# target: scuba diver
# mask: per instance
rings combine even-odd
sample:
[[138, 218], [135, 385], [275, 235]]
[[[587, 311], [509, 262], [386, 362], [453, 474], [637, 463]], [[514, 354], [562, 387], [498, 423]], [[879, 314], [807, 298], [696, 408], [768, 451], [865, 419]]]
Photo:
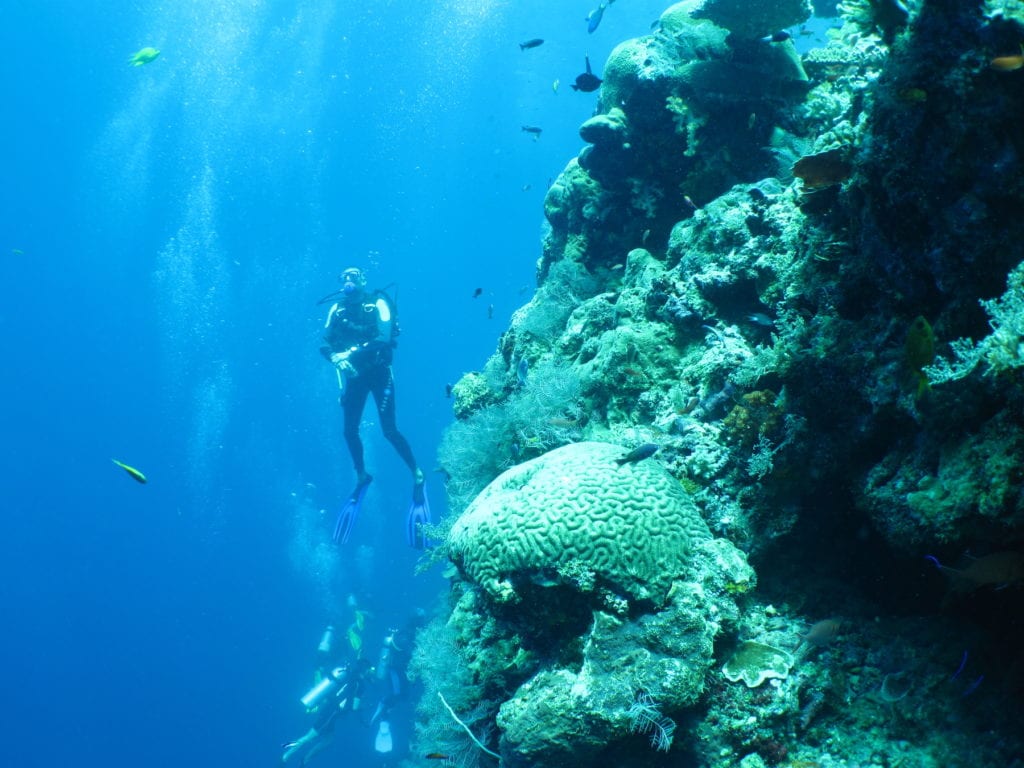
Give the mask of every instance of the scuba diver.
[[405, 695], [408, 683], [407, 668], [410, 660], [412, 647], [417, 629], [426, 621], [426, 612], [418, 608], [403, 629], [391, 627], [383, 640], [375, 669], [376, 677], [383, 690], [382, 695], [369, 722], [379, 724], [374, 743], [375, 752], [383, 756], [389, 754], [393, 747], [391, 720], [392, 711]]
[[361, 696], [367, 676], [371, 669], [367, 659], [358, 659], [353, 663], [327, 670], [316, 685], [301, 698], [301, 702], [315, 718], [312, 727], [298, 739], [283, 745], [284, 749], [281, 759], [281, 764], [286, 764], [301, 753], [298, 762], [298, 766], [306, 766], [312, 758], [330, 744], [339, 717], [344, 713], [357, 711], [361, 705]]
[[389, 714], [405, 689], [405, 651], [398, 643], [397, 637], [399, 630], [392, 627], [384, 639], [375, 669], [377, 679], [383, 685], [383, 693], [370, 720], [371, 725], [376, 722], [378, 727], [374, 743], [375, 751], [382, 755], [392, 752], [393, 745]]
[[383, 433], [413, 474], [413, 499], [407, 516], [407, 540], [412, 547], [424, 548], [426, 544], [422, 526], [431, 522], [423, 473], [417, 464], [407, 440], [397, 429], [395, 411], [395, 385], [391, 365], [398, 329], [394, 303], [383, 290], [366, 291], [366, 277], [360, 269], [348, 266], [341, 274], [342, 288], [319, 302], [339, 297], [330, 308], [325, 324], [324, 345], [320, 352], [335, 366], [344, 416], [344, 434], [357, 476], [356, 486], [339, 513], [333, 533], [335, 543], [347, 542], [357, 519], [372, 476], [366, 472], [362, 442], [359, 433], [360, 422], [368, 395], [373, 393]]

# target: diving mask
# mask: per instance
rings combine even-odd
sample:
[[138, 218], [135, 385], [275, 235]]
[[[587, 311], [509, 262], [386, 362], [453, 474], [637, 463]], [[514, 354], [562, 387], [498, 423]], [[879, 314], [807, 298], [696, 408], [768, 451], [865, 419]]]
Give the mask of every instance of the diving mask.
[[359, 268], [346, 268], [339, 277], [343, 284], [342, 290], [346, 295], [350, 295], [364, 287], [366, 282], [365, 277]]

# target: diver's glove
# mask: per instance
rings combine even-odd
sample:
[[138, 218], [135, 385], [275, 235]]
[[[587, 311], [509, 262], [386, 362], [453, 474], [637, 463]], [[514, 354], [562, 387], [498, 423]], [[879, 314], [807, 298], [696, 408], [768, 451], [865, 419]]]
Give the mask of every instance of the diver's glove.
[[349, 377], [354, 377], [358, 375], [358, 372], [349, 360], [349, 351], [333, 353], [329, 359], [336, 367], [340, 374]]

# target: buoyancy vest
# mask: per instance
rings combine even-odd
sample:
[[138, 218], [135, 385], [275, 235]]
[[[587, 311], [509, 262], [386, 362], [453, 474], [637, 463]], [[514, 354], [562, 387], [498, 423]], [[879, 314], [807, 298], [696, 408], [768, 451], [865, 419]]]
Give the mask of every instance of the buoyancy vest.
[[343, 302], [335, 302], [330, 309], [326, 318], [324, 339], [332, 353], [370, 344], [375, 342], [393, 346], [397, 331], [394, 312], [388, 299], [385, 295], [378, 293], [371, 300], [354, 304]]

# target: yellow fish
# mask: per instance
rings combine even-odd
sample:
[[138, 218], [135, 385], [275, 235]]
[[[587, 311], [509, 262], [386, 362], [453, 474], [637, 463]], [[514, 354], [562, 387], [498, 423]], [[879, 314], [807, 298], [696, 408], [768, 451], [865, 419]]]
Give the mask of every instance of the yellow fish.
[[115, 459], [112, 459], [113, 463], [125, 471], [134, 479], [141, 484], [147, 483], [147, 479], [143, 473], [133, 467], [130, 466]]
[[129, 62], [132, 66], [141, 66], [152, 62], [160, 55], [160, 51], [153, 47], [144, 47], [135, 53], [130, 57]]
[[552, 84], [552, 88], [553, 92], [557, 94], [560, 85], [560, 81], [559, 79], [555, 79]]
[[1021, 52], [1017, 54], [995, 57], [990, 62], [990, 67], [995, 70], [1000, 71], [1007, 72], [1020, 70], [1024, 65], [1024, 44], [1020, 44]]

